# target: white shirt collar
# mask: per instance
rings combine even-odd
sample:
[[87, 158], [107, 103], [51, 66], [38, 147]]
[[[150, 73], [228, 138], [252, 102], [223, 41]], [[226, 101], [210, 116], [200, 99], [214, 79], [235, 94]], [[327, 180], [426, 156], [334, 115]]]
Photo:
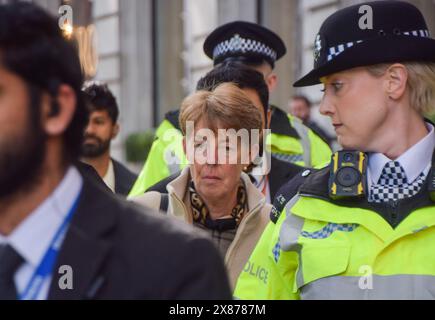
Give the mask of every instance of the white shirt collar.
[[77, 169], [73, 167], [70, 167], [62, 181], [48, 198], [37, 207], [7, 238], [0, 235], [0, 243], [9, 243], [23, 258], [28, 263], [36, 268], [39, 264], [47, 250], [51, 242], [77, 198], [82, 188], [83, 180]]
[[[426, 123], [429, 133], [425, 137], [399, 157], [396, 161], [399, 162], [405, 171], [409, 183], [413, 182], [423, 171], [426, 175], [431, 162], [433, 153], [435, 148], [435, 139], [434, 126], [429, 123]], [[368, 164], [370, 176], [370, 183], [377, 183], [381, 175], [383, 169], [386, 164], [392, 160], [380, 153], [373, 153], [369, 155], [369, 164]]]
[[112, 160], [110, 160], [109, 163], [108, 169], [105, 176], [104, 175], [103, 180], [107, 186], [111, 189], [112, 192], [115, 192], [115, 176], [113, 164]]

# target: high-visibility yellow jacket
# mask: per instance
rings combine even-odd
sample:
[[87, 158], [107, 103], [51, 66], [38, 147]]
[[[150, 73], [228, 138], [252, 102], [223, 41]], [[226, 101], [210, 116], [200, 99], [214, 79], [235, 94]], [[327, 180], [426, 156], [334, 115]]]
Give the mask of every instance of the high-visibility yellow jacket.
[[268, 139], [267, 143], [273, 156], [278, 159], [305, 167], [312, 168], [319, 168], [329, 163], [332, 153], [330, 146], [318, 135], [315, 132], [304, 125], [301, 120], [286, 113], [275, 107], [272, 107], [272, 116], [270, 125], [271, 133]]
[[[329, 162], [332, 153], [329, 145], [311, 130], [302, 124], [300, 120], [289, 115], [277, 108], [273, 108], [271, 123], [271, 134], [266, 141], [273, 156], [280, 160], [307, 167], [319, 167], [324, 165]], [[178, 117], [178, 110], [168, 114], [157, 130], [156, 135], [156, 139], [152, 146], [147, 160], [140, 174], [129, 195], [130, 196], [136, 196], [142, 194], [150, 187], [171, 175], [183, 169], [187, 164], [187, 160], [184, 154], [182, 144], [182, 134], [176, 120]]]
[[129, 195], [130, 196], [135, 196], [143, 194], [147, 189], [165, 178], [182, 170], [188, 163], [184, 152], [182, 143], [183, 137], [182, 133], [179, 129], [175, 127], [173, 123], [166, 118], [160, 125], [156, 132], [156, 139], [152, 145], [147, 159], [142, 170], [139, 175]]
[[[295, 184], [289, 188], [289, 194], [278, 196], [274, 205], [276, 210], [252, 254], [237, 283], [234, 296], [241, 299], [435, 299], [435, 198], [433, 193], [431, 198], [428, 188], [430, 177], [419, 194], [411, 198], [400, 201], [394, 204], [369, 204], [365, 199], [350, 201], [334, 201], [328, 198], [327, 181], [329, 174], [329, 168], [311, 174], [303, 180], [302, 185]], [[396, 228], [386, 221], [400, 217]]]

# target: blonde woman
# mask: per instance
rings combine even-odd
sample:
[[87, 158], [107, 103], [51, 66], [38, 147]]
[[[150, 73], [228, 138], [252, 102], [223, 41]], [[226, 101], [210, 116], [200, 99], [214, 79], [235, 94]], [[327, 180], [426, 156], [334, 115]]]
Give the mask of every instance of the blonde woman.
[[[335, 165], [316, 171], [306, 172], [283, 188], [281, 200], [275, 203], [276, 215], [267, 228], [249, 260], [250, 263], [265, 269], [269, 276], [267, 281], [260, 281], [251, 273], [243, 272], [238, 280], [235, 296], [248, 299], [435, 299], [435, 140], [434, 125], [423, 118], [435, 110], [435, 40], [431, 39], [421, 12], [411, 4], [399, 1], [378, 1], [355, 5], [336, 12], [324, 22], [316, 38], [315, 68], [294, 86], [324, 85], [324, 93], [320, 108], [321, 113], [330, 117], [336, 131], [339, 143], [347, 150], [348, 162], [355, 156], [367, 158], [367, 171], [359, 178], [367, 183], [363, 196], [341, 199], [331, 196], [328, 188], [330, 179], [339, 184], [338, 176], [333, 176]], [[360, 28], [368, 14], [372, 15], [373, 27]]]

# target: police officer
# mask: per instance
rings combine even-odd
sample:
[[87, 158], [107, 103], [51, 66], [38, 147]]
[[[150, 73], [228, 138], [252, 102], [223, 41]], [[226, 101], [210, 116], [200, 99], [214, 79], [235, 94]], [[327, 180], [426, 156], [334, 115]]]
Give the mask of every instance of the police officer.
[[[240, 21], [235, 21], [219, 27], [208, 36], [204, 43], [204, 51], [208, 57], [212, 59], [215, 65], [234, 60], [239, 61], [253, 68], [263, 74], [270, 92], [274, 90], [277, 84], [277, 76], [273, 71], [276, 61], [286, 54], [286, 48], [280, 37], [273, 32], [257, 24]], [[279, 160], [309, 167], [313, 167], [323, 165], [329, 161], [331, 151], [328, 144], [296, 118], [275, 107], [270, 107], [268, 119], [272, 133], [270, 138], [271, 152]], [[164, 120], [157, 130], [157, 138], [152, 146], [147, 160], [142, 171], [129, 196], [141, 195], [146, 189], [170, 175], [177, 172], [187, 164], [185, 156], [182, 150], [182, 135], [178, 125], [178, 110], [167, 114]]]
[[[325, 89], [320, 111], [331, 118], [339, 140], [345, 151], [334, 155], [331, 166], [324, 169], [307, 171], [283, 188], [275, 201], [275, 211], [270, 222], [239, 279], [234, 295], [243, 299], [435, 299], [435, 293], [435, 170], [435, 140], [434, 125], [423, 118], [435, 110], [435, 40], [430, 38], [427, 26], [420, 11], [411, 4], [398, 1], [380, 1], [355, 5], [336, 12], [324, 22], [316, 38], [314, 69], [294, 85], [307, 86], [323, 83]], [[360, 187], [354, 195], [337, 197], [337, 190], [352, 180], [352, 176], [338, 178], [340, 170], [352, 171], [356, 178], [353, 183]], [[345, 158], [343, 168], [339, 159]], [[351, 167], [355, 159], [359, 165]], [[263, 270], [261, 279], [257, 270]], [[352, 189], [352, 183], [346, 187]]]

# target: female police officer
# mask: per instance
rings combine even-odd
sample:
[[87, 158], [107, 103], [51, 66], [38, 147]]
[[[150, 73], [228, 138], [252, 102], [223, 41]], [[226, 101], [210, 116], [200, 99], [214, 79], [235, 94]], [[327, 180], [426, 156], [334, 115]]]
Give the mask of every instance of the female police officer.
[[[333, 14], [324, 22], [316, 38], [314, 70], [297, 82], [294, 86], [307, 86], [324, 83], [324, 94], [320, 111], [331, 118], [339, 140], [345, 150], [358, 150], [362, 152], [348, 152], [345, 160], [341, 162], [342, 154], [333, 155], [332, 166], [318, 171], [307, 171], [284, 187], [275, 202], [275, 213], [239, 279], [234, 295], [239, 298], [282, 299], [435, 299], [435, 220], [434, 157], [435, 137], [433, 124], [424, 120], [423, 115], [435, 110], [435, 40], [431, 39], [422, 14], [411, 4], [398, 1], [379, 1], [348, 7]], [[337, 198], [338, 184], [345, 190], [352, 190], [352, 175], [338, 178], [341, 164], [348, 166], [356, 159], [355, 194]]]

